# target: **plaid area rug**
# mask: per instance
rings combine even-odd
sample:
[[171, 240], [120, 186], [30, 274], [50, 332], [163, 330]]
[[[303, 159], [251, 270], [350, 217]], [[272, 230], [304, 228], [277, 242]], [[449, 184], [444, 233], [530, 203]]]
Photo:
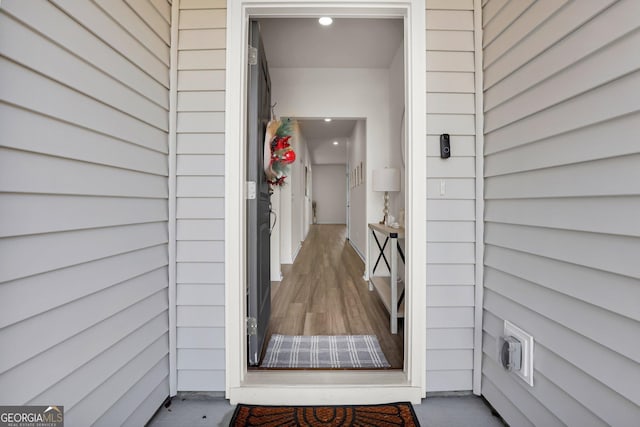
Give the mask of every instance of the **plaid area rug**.
[[292, 336], [273, 334], [270, 340], [261, 367], [268, 368], [335, 368], [342, 369], [365, 368], [386, 368], [390, 367], [381, 349], [377, 338], [373, 335], [310, 336]]

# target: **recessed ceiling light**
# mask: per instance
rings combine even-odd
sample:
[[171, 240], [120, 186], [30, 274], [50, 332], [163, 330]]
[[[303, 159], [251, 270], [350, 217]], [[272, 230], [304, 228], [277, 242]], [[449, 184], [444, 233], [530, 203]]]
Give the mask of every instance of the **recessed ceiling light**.
[[335, 146], [339, 145], [339, 142], [337, 141], [333, 141], [333, 145]]
[[318, 21], [321, 25], [326, 26], [328, 26], [332, 24], [333, 20], [331, 17], [320, 17]]
[[330, 122], [333, 120], [330, 118], [324, 118], [324, 121], [326, 122]]

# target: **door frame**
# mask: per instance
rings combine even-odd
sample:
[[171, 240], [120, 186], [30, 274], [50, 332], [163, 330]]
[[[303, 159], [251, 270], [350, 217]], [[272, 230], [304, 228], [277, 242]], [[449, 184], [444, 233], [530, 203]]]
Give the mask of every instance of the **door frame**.
[[[301, 404], [380, 403], [392, 401], [410, 401], [418, 404], [426, 392], [426, 171], [426, 92], [425, 0], [348, 1], [338, 2], [303, 0], [227, 0], [227, 50], [225, 142], [225, 393], [231, 403], [282, 404]], [[249, 17], [316, 17], [324, 15], [358, 18], [404, 18], [406, 137], [406, 226], [408, 230], [406, 241], [406, 289], [405, 346], [404, 369], [400, 371], [320, 371], [316, 372], [282, 371], [247, 371], [246, 308], [246, 226], [245, 197], [246, 115], [248, 36]]]

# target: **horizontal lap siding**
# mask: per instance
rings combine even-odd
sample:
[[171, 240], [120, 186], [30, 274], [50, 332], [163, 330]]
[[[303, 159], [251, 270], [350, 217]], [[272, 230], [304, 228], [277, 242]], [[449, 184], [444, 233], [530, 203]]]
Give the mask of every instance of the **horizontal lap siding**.
[[[448, 1], [426, 0], [427, 120], [427, 243], [427, 392], [472, 390], [475, 272], [475, 86], [475, 70], [473, 1]], [[440, 158], [439, 137], [441, 133], [450, 133], [452, 157], [446, 160]]]
[[[640, 249], [640, 169], [639, 120], [640, 62], [634, 53], [640, 41], [640, 5], [634, 0], [563, 1], [513, 2], [490, 0], [483, 8], [485, 32], [485, 243], [485, 270], [483, 394], [511, 425], [633, 425], [640, 417], [640, 343], [627, 337], [640, 336], [640, 270], [636, 259]], [[497, 343], [506, 319], [533, 334], [536, 341], [533, 389], [505, 371], [498, 364]]]
[[226, 41], [226, 2], [214, 0], [181, 0], [179, 5], [177, 125], [177, 320], [177, 386], [179, 391], [221, 391], [225, 388], [224, 317], [224, 148]]
[[58, 0], [52, 2], [5, 0], [0, 7], [0, 235], [0, 402], [4, 404], [64, 404], [66, 425], [140, 425], [147, 421], [168, 394], [168, 352], [167, 155], [170, 4], [163, 0], [73, 2]]
[[[427, 77], [428, 175], [428, 252], [433, 255], [428, 262], [428, 288], [427, 373], [427, 391], [471, 390], [472, 385], [475, 267], [475, 110], [473, 1], [446, 1], [427, 1]], [[224, 204], [224, 163], [225, 2], [210, 0], [181, 0], [180, 5], [178, 68], [177, 202], [178, 374], [178, 390], [220, 391], [224, 389]], [[444, 131], [453, 135], [453, 158], [446, 162], [440, 161], [438, 135]], [[441, 181], [445, 184], [445, 195], [440, 195]]]

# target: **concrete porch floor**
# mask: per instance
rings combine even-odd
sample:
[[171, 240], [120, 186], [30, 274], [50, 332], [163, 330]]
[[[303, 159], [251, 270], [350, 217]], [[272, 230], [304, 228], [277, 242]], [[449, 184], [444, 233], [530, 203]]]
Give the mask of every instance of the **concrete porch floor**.
[[[505, 427], [501, 419], [493, 415], [491, 409], [482, 398], [471, 395], [462, 396], [430, 397], [423, 400], [421, 405], [413, 405], [421, 426], [428, 427]], [[180, 394], [172, 399], [171, 405], [167, 408], [161, 407], [146, 426], [152, 427], [179, 427], [214, 426], [228, 426], [233, 414], [235, 407], [222, 397], [214, 397], [193, 393]]]

